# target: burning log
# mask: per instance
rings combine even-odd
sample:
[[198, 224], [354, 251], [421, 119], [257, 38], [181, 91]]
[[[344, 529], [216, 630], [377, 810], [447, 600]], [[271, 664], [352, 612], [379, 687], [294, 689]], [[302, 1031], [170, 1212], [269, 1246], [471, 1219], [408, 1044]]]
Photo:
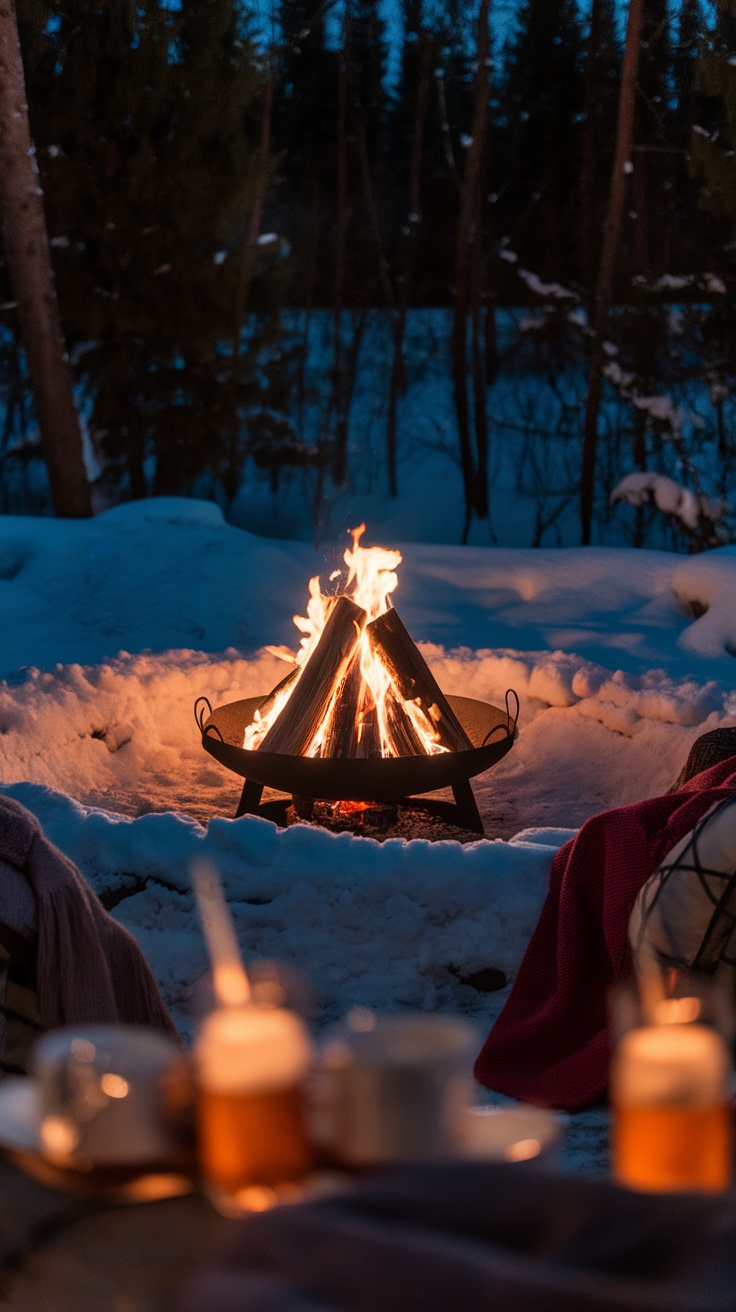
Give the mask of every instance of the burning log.
[[299, 666], [295, 666], [272, 690], [263, 701], [258, 709], [261, 720], [265, 719], [275, 705], [280, 695], [286, 692], [297, 680], [301, 671]]
[[394, 755], [402, 757], [406, 756], [427, 755], [427, 749], [405, 708], [404, 703], [390, 690], [385, 697], [385, 714], [387, 733]]
[[293, 755], [305, 754], [332, 701], [336, 687], [344, 678], [358, 645], [366, 620], [366, 612], [345, 596], [339, 596], [334, 604], [316, 647], [303, 669], [294, 689], [285, 705], [263, 739], [258, 750]]
[[362, 677], [360, 665], [360, 652], [356, 651], [336, 695], [321, 750], [320, 755], [324, 757], [347, 757], [355, 754], [351, 749], [355, 737], [362, 691]]
[[351, 743], [351, 755], [365, 759], [378, 757], [382, 755], [377, 709], [373, 695], [367, 684], [363, 681], [362, 694], [358, 710], [358, 717]]
[[[382, 751], [377, 709], [370, 688], [363, 680], [359, 650], [355, 655], [330, 710], [329, 721], [320, 752], [321, 757], [331, 757], [363, 759], [381, 757]], [[392, 756], [427, 755], [426, 748], [403, 703], [390, 689], [385, 700], [385, 726]]]
[[428, 728], [441, 746], [451, 751], [471, 750], [473, 745], [444, 696], [425, 661], [399, 617], [395, 609], [390, 609], [367, 626], [367, 637], [372, 651], [380, 658], [389, 674], [400, 699], [416, 703], [428, 721]]
[[360, 651], [356, 651], [331, 709], [329, 722], [320, 753], [322, 757], [336, 757], [367, 758], [381, 755], [380, 740], [375, 703], [370, 690], [364, 680], [361, 668]]
[[375, 758], [383, 755], [406, 756], [428, 754], [403, 704], [392, 689], [387, 692], [384, 703], [384, 726], [390, 750], [382, 747], [377, 707], [371, 689], [365, 681], [360, 666], [360, 651], [355, 657], [333, 707], [321, 754], [326, 757]]

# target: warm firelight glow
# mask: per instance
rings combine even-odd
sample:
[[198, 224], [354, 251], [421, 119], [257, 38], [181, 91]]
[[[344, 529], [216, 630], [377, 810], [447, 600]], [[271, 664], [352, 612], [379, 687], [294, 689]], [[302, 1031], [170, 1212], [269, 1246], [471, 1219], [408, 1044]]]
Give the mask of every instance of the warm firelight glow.
[[[350, 530], [353, 545], [343, 553], [348, 575], [340, 569], [330, 576], [330, 581], [344, 580], [335, 593], [323, 594], [318, 575], [309, 580], [309, 597], [306, 616], [294, 616], [294, 623], [303, 636], [295, 660], [295, 677], [270, 699], [267, 713], [256, 712], [254, 719], [245, 731], [244, 747], [249, 750], [257, 749], [287, 703], [307, 662], [315, 650], [337, 596], [346, 595], [366, 612], [367, 620], [360, 639], [357, 656], [364, 690], [357, 722], [358, 749], [368, 716], [376, 715], [381, 757], [391, 757], [401, 755], [393, 739], [388, 711], [388, 699], [399, 697], [388, 671], [378, 655], [371, 650], [367, 626], [390, 609], [389, 597], [399, 585], [396, 570], [402, 559], [400, 551], [379, 546], [363, 547], [359, 543], [365, 531], [365, 524]], [[418, 702], [402, 700], [403, 711], [411, 722], [427, 754], [433, 755], [448, 750], [439, 743], [435, 726]], [[340, 691], [339, 686], [321, 720], [317, 725], [304, 755], [319, 756], [328, 733]]]
[[699, 1018], [701, 1011], [701, 1004], [699, 999], [695, 997], [683, 997], [679, 998], [668, 998], [662, 999], [655, 1003], [653, 1010], [653, 1018], [656, 1024], [676, 1024], [691, 1023]]

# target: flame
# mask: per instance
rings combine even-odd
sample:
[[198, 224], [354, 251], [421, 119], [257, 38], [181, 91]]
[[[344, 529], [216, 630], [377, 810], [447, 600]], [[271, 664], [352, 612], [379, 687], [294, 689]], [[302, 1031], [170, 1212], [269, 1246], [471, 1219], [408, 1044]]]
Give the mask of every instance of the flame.
[[379, 547], [364, 548], [359, 545], [366, 528], [362, 523], [358, 528], [350, 531], [353, 541], [353, 548], [345, 551], [343, 559], [348, 566], [346, 591], [355, 583], [351, 596], [353, 601], [367, 612], [367, 623], [373, 621], [388, 610], [388, 597], [398, 587], [398, 577], [395, 571], [403, 558], [398, 550]]
[[[389, 673], [380, 658], [372, 652], [367, 631], [368, 625], [390, 608], [390, 597], [398, 585], [397, 567], [403, 559], [400, 550], [377, 546], [363, 547], [359, 544], [367, 526], [362, 525], [350, 531], [352, 547], [347, 548], [343, 557], [347, 570], [344, 585], [332, 594], [323, 594], [319, 576], [309, 579], [309, 597], [306, 616], [293, 616], [293, 622], [302, 635], [295, 661], [295, 675], [269, 699], [266, 712], [257, 711], [253, 721], [245, 730], [244, 747], [249, 750], [257, 749], [291, 695], [303, 669], [316, 647], [337, 596], [347, 595], [366, 612], [367, 620], [359, 644], [358, 657], [363, 686], [356, 726], [357, 755], [362, 755], [361, 744], [368, 744], [371, 725], [375, 722], [375, 740], [383, 757], [401, 756], [391, 728], [391, 706], [398, 696]], [[402, 708], [427, 754], [436, 754], [448, 750], [440, 744], [434, 723], [414, 701], [402, 701]], [[341, 690], [336, 687], [333, 697], [306, 750], [307, 757], [321, 755]], [[337, 570], [330, 575], [330, 583], [340, 582], [345, 571]]]

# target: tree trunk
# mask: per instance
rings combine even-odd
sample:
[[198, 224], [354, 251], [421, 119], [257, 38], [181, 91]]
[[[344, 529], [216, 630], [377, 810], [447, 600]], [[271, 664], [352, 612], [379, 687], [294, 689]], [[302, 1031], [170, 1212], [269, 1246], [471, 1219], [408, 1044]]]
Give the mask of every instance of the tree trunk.
[[455, 298], [451, 339], [451, 364], [453, 388], [453, 397], [458, 435], [464, 491], [465, 511], [462, 542], [466, 542], [469, 534], [475, 497], [475, 469], [470, 434], [470, 414], [467, 385], [467, 325], [468, 309], [467, 302], [458, 285]]
[[481, 281], [481, 273], [478, 269], [471, 319], [471, 351], [473, 394], [473, 407], [477, 460], [475, 503], [476, 512], [479, 518], [487, 519], [489, 515], [488, 470], [488, 431], [486, 407], [486, 363], [483, 351], [481, 310], [478, 292]]
[[30, 130], [23, 69], [14, 0], [0, 0], [0, 203], [6, 259], [31, 381], [54, 510], [59, 517], [84, 517], [92, 515], [90, 490], [84, 463], [81, 431], [55, 288], [38, 170]]
[[590, 545], [598, 435], [598, 422], [602, 388], [602, 373], [605, 355], [603, 348], [611, 303], [615, 270], [621, 235], [627, 178], [626, 166], [632, 150], [636, 86], [641, 38], [643, 0], [630, 0], [619, 100], [616, 140], [595, 304], [593, 327], [594, 333], [589, 371], [588, 390], [585, 419], [580, 493], [581, 539], [583, 545]]
[[[465, 496], [465, 520], [462, 541], [466, 541], [474, 511], [483, 517], [488, 516], [487, 490], [480, 487], [480, 477], [488, 478], [485, 469], [485, 434], [478, 452], [480, 458], [477, 465], [471, 441], [468, 387], [467, 334], [469, 312], [473, 312], [479, 293], [478, 280], [479, 263], [477, 252], [480, 246], [481, 184], [488, 123], [488, 81], [489, 33], [488, 28], [489, 0], [481, 0], [478, 22], [476, 69], [474, 85], [472, 136], [466, 155], [465, 169], [460, 190], [460, 211], [458, 219], [456, 254], [456, 282], [451, 345], [453, 391]], [[476, 367], [477, 330], [473, 313], [473, 372], [475, 401], [481, 403], [481, 411], [475, 415], [476, 439], [485, 422], [484, 387]]]
[[499, 359], [496, 314], [496, 308], [497, 300], [495, 290], [491, 289], [487, 292], [484, 316], [485, 379], [487, 387], [491, 387], [497, 379], [499, 368]]
[[452, 140], [448, 116], [443, 73], [436, 71], [435, 78], [437, 90], [441, 132], [445, 159], [448, 168], [455, 181], [459, 180], [452, 144]]
[[597, 237], [595, 233], [595, 223], [599, 144], [596, 119], [597, 99], [600, 90], [597, 85], [596, 70], [602, 33], [602, 0], [592, 0], [589, 34], [587, 45], [584, 79], [584, 117], [581, 145], [580, 212], [580, 276], [586, 292], [592, 297], [595, 272]]
[[232, 349], [232, 367], [230, 379], [230, 397], [231, 425], [228, 464], [224, 479], [226, 494], [229, 501], [233, 501], [240, 485], [239, 430], [239, 397], [244, 353], [242, 338], [248, 306], [250, 288], [262, 218], [263, 206], [268, 179], [268, 162], [270, 153], [274, 87], [274, 76], [272, 72], [264, 87], [261, 105], [260, 140], [259, 147], [262, 169], [251, 213], [242, 280], [236, 302]]
[[407, 221], [408, 232], [404, 243], [398, 310], [394, 334], [394, 344], [387, 423], [387, 463], [390, 496], [396, 497], [398, 493], [396, 461], [397, 449], [397, 416], [399, 395], [405, 386], [404, 343], [408, 308], [411, 298], [418, 228], [421, 221], [421, 199], [422, 153], [431, 93], [431, 68], [434, 52], [433, 43], [427, 31], [422, 31], [420, 38], [420, 68], [418, 92], [411, 139], [410, 160], [409, 211]]
[[306, 399], [306, 376], [310, 345], [310, 330], [313, 309], [319, 239], [319, 227], [321, 196], [320, 182], [316, 162], [312, 158], [311, 169], [313, 173], [309, 229], [309, 242], [305, 273], [305, 293], [303, 337], [298, 369], [297, 384], [297, 423], [299, 434], [303, 437], [305, 403]]
[[336, 166], [336, 195], [333, 296], [333, 406], [335, 417], [332, 475], [335, 485], [339, 487], [344, 484], [347, 474], [347, 415], [344, 400], [344, 374], [342, 354], [342, 325], [344, 285], [347, 213], [347, 34], [339, 53]]
[[[649, 196], [648, 172], [652, 156], [647, 151], [634, 151], [632, 160], [634, 167], [631, 184], [634, 218], [632, 262], [634, 275], [645, 275], [650, 267], [649, 248], [649, 226], [648, 222]], [[663, 240], [664, 234], [660, 229], [659, 240]]]
[[383, 244], [368, 156], [364, 114], [356, 94], [352, 95], [353, 120], [368, 231], [373, 245], [378, 268], [378, 279], [387, 309], [392, 313], [395, 308], [395, 300], [389, 274], [389, 267]]

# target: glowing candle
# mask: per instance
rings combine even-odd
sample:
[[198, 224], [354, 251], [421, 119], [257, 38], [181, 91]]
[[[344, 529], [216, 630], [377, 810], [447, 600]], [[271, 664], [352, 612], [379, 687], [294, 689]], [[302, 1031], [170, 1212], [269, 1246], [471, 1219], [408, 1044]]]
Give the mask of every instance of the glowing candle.
[[[611, 1099], [613, 1108], [612, 1145], [614, 1175], [621, 1183], [637, 1189], [655, 1191], [697, 1190], [718, 1191], [727, 1188], [731, 1180], [732, 1138], [728, 1092], [731, 1063], [726, 1045], [717, 1033], [703, 1025], [685, 1023], [688, 999], [664, 1000], [658, 1007], [675, 1006], [681, 1010], [672, 1012], [673, 1023], [649, 1025], [630, 1030], [618, 1043], [611, 1074]], [[670, 1020], [670, 1014], [659, 1016], [655, 1010], [655, 1019]]]
[[295, 1014], [285, 1009], [249, 1006], [215, 1010], [204, 1022], [195, 1049], [198, 1094], [198, 1134], [201, 1171], [217, 1206], [226, 1213], [259, 1208], [276, 1200], [278, 1187], [294, 1183], [304, 1177], [312, 1161], [304, 1126], [302, 1087], [311, 1057], [311, 1047], [305, 1027]]

